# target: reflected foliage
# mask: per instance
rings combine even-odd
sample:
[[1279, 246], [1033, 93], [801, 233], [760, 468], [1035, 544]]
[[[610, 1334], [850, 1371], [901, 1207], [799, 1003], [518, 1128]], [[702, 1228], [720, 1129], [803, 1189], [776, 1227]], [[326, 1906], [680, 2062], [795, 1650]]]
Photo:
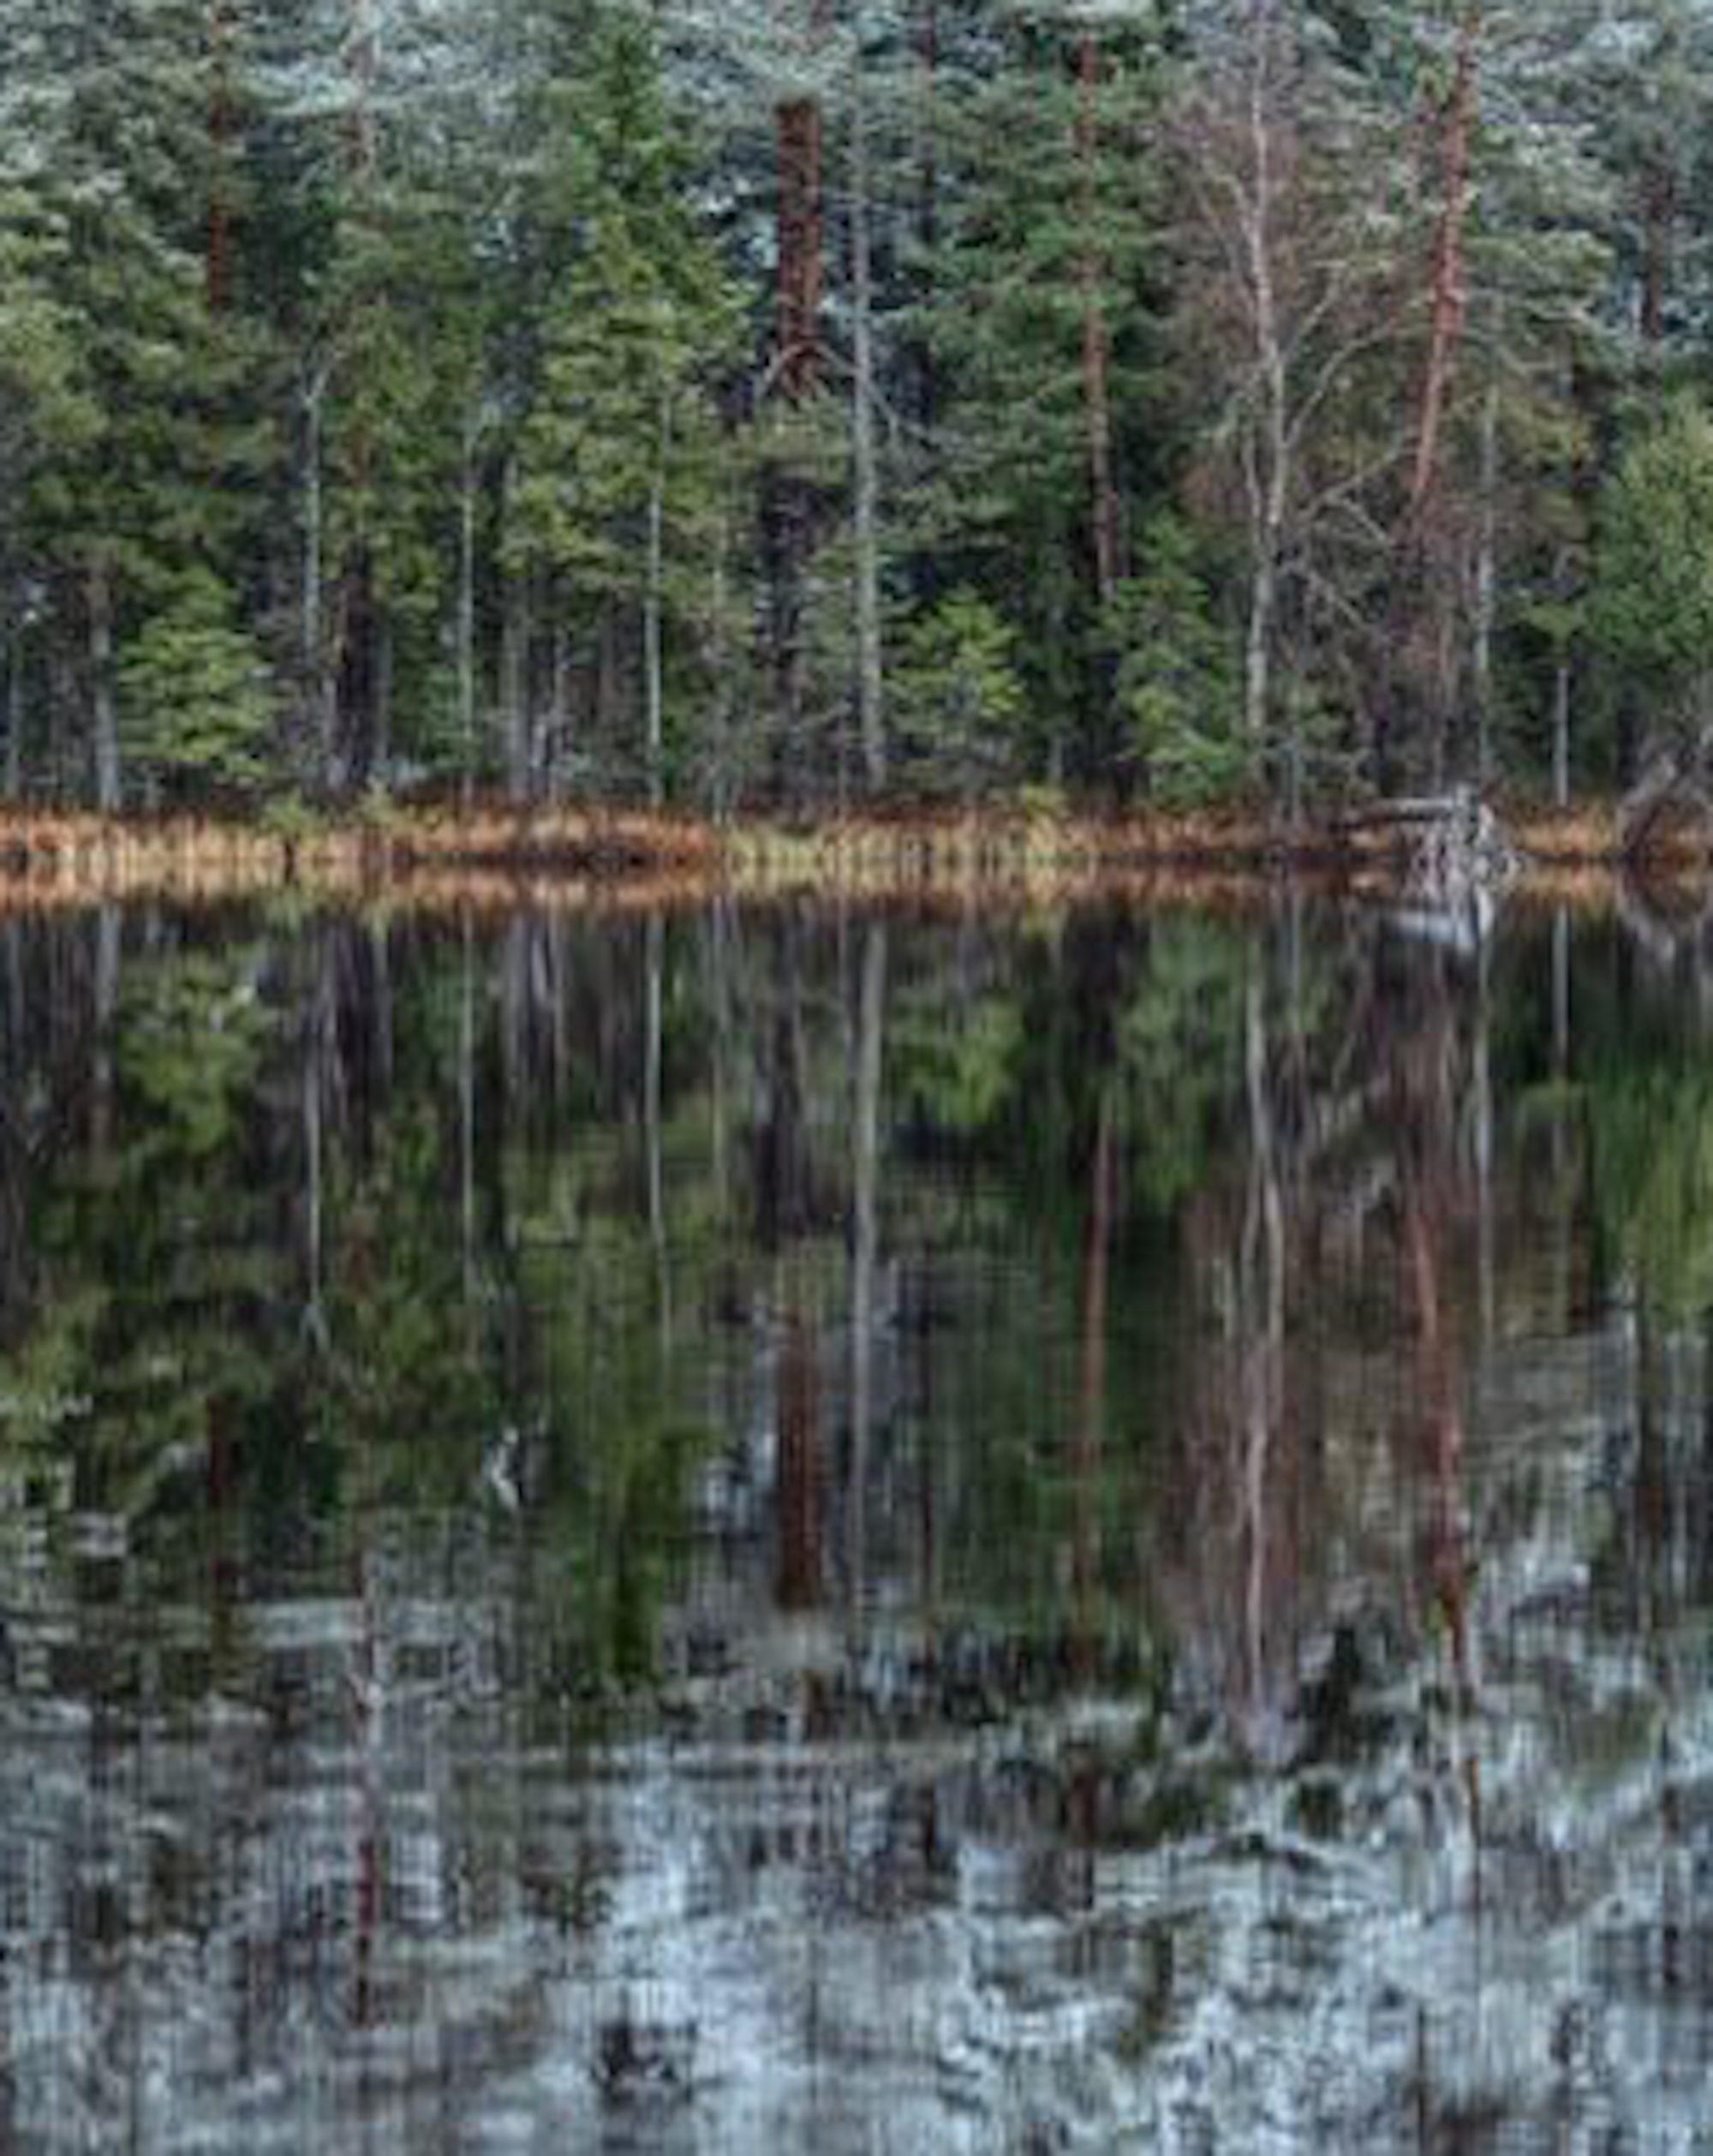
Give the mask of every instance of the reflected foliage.
[[[1710, 1782], [1697, 1680], [1713, 1586], [1706, 1039], [1683, 968], [1607, 928], [1521, 917], [1470, 949], [1445, 924], [1285, 895], [1252, 914], [1090, 912], [1029, 926], [767, 908], [608, 922], [564, 913], [437, 923], [108, 914], [0, 927], [0, 1711], [7, 1719], [7, 1934], [86, 1956], [59, 1996], [91, 2064], [88, 2134], [53, 2113], [46, 2062], [21, 2053], [10, 2145], [52, 2153], [98, 2139], [148, 2095], [143, 2059], [176, 2028], [164, 2078], [218, 2141], [261, 2096], [338, 2149], [396, 2130], [478, 2141], [498, 2117], [545, 2121], [589, 2145], [645, 2097], [669, 2147], [857, 2146], [881, 2118], [922, 2146], [1023, 2146], [1047, 2133], [1112, 2147], [1194, 2113], [1213, 2147], [1250, 2147], [1258, 2116], [1457, 2141], [1474, 2119], [1538, 2135], [1564, 2112], [1553, 2016], [1642, 2028], [1671, 2063], [1644, 2081], [1613, 2042], [1575, 2067], [1590, 2117], [1638, 2132], [1692, 2118], [1707, 2066], [1699, 1980], [1650, 1974], [1713, 1927], [1699, 1885]], [[1498, 1923], [1509, 1943], [1479, 2017], [1455, 1975]], [[378, 2075], [431, 2029], [458, 2028], [458, 2060]], [[1560, 1998], [1535, 1980], [1543, 1956], [1579, 1973]], [[34, 1975], [7, 2010], [46, 2010]]]

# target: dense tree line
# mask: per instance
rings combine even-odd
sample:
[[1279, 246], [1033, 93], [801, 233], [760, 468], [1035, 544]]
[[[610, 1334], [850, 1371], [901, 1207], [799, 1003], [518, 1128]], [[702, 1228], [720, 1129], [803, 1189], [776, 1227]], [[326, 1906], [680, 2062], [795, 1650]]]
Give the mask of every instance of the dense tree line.
[[1695, 731], [1713, 697], [1713, 428], [1705, 415], [1713, 7], [1672, 0], [0, 0], [0, 784], [9, 797], [88, 796], [104, 807], [501, 785], [517, 798], [596, 788], [719, 809], [760, 797], [1097, 784], [1162, 802], [1247, 790], [1292, 803], [1331, 788], [1502, 778], [1561, 790], [1626, 778], [1662, 730]]

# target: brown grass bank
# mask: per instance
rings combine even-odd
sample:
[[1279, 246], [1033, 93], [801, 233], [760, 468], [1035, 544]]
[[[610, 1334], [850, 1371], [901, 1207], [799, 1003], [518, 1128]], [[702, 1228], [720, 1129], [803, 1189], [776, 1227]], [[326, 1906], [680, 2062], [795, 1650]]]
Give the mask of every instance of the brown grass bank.
[[[533, 899], [688, 902], [719, 891], [753, 898], [821, 892], [853, 898], [1035, 899], [1210, 897], [1290, 869], [1329, 887], [1386, 893], [1406, 880], [1409, 854], [1395, 827], [1352, 815], [1291, 834], [1256, 815], [1079, 814], [1002, 807], [971, 811], [898, 807], [805, 821], [763, 817], [720, 826], [683, 815], [563, 805], [534, 810], [400, 808], [337, 818], [254, 822], [195, 817], [101, 819], [89, 815], [0, 810], [0, 908], [154, 897], [190, 903], [259, 898], [294, 891], [318, 902], [357, 902], [391, 895], [414, 904], [502, 903]], [[1595, 803], [1566, 812], [1515, 811], [1502, 819], [1525, 858], [1525, 878], [1586, 895], [1621, 866], [1617, 805]], [[1668, 873], [1706, 865], [1692, 834], [1656, 865]]]

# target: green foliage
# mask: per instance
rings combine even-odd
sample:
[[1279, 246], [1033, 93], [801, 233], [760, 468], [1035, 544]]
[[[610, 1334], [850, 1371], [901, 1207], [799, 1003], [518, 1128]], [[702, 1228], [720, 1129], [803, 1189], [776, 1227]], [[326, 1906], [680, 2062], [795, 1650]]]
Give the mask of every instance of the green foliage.
[[994, 995], [965, 1006], [950, 1024], [942, 1007], [926, 1008], [904, 1019], [895, 1030], [894, 1058], [898, 1090], [911, 1108], [936, 1129], [963, 1139], [990, 1132], [1015, 1101], [1025, 1012], [1014, 997]]
[[904, 628], [892, 677], [892, 691], [901, 773], [928, 791], [951, 787], [968, 793], [1018, 769], [1025, 699], [1016, 662], [1016, 636], [994, 607], [972, 590], [961, 587]]
[[54, 278], [63, 272], [64, 236], [31, 193], [17, 186], [0, 183], [0, 461], [15, 458], [25, 439], [63, 451], [80, 445], [96, 424], [96, 415], [81, 384], [74, 320], [55, 292]]
[[184, 1171], [230, 1147], [253, 1101], [268, 1028], [244, 953], [218, 959], [194, 958], [134, 977], [122, 1010], [117, 1060], [121, 1078], [146, 1113], [146, 1133], [130, 1155], [130, 1168], [139, 1174], [159, 1163]]
[[1194, 537], [1182, 520], [1166, 513], [1150, 522], [1139, 546], [1142, 570], [1120, 588], [1109, 616], [1108, 631], [1116, 656], [1114, 691], [1131, 734], [1133, 756], [1150, 797], [1173, 808], [1194, 805], [1238, 791], [1252, 775], [1250, 745], [1244, 734], [1240, 678], [1229, 629], [1220, 620], [1214, 591], [1197, 559]]
[[129, 646], [121, 669], [122, 728], [135, 768], [166, 800], [193, 799], [204, 793], [248, 796], [260, 791], [269, 774], [268, 749], [276, 716], [270, 673], [254, 639], [238, 624], [231, 596], [212, 573], [201, 570], [184, 578], [170, 603], [146, 624]]
[[[1389, 726], [1400, 768], [1468, 761], [1476, 677], [1508, 773], [1537, 770], [1560, 662], [1574, 651], [1579, 766], [1596, 767], [1603, 705], [1695, 714], [1709, 697], [1701, 440], [1684, 408], [1662, 416], [1615, 475], [1620, 415], [1704, 363], [1713, 44], [1687, 0], [1493, 0], [1481, 45], [1462, 317], [1413, 586], [1400, 587], [1434, 223], [1460, 10], [1391, 1], [1269, 10], [1264, 41], [1246, 9], [949, 6], [936, 15], [931, 98], [907, 10], [684, 10], [597, 0], [377, 9], [373, 48], [331, 0], [212, 10], [204, 0], [0, 0], [0, 662], [28, 708], [21, 783], [57, 785], [107, 759], [110, 649], [163, 676], [176, 639], [202, 636], [185, 581], [206, 568], [233, 597], [219, 626], [267, 659], [284, 725], [198, 723], [181, 748], [128, 685], [127, 741], [158, 793], [254, 782], [254, 758], [323, 795], [407, 764], [451, 780], [506, 769], [522, 788], [659, 779], [636, 715], [663, 716], [667, 775], [716, 804], [797, 776], [833, 791], [851, 733], [858, 500], [874, 503], [900, 779], [934, 785], [1113, 782], [1173, 803], [1347, 782]], [[863, 299], [876, 489], [854, 486], [857, 188], [874, 237]], [[812, 393], [782, 364], [780, 271], [796, 248], [817, 308]], [[1238, 731], [1235, 641], [1251, 597], [1273, 593], [1256, 617], [1258, 756]], [[798, 99], [815, 207], [786, 231], [783, 116]], [[1098, 590], [1095, 466], [1110, 471], [1120, 591]], [[241, 670], [236, 646], [199, 647], [191, 675], [207, 684]], [[1588, 608], [1591, 505], [1604, 489], [1599, 606]]]
[[1713, 720], [1713, 421], [1692, 398], [1680, 395], [1629, 449], [1603, 502], [1593, 611], [1598, 635], [1609, 658], [1680, 718], [1703, 726]]

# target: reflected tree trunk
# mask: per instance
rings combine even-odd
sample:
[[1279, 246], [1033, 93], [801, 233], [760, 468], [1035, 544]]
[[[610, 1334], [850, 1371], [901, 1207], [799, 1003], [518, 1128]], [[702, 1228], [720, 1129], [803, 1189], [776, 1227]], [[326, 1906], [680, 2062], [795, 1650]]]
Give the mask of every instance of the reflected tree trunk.
[[659, 914], [650, 915], [645, 932], [645, 1018], [643, 1094], [648, 1229], [654, 1256], [663, 1352], [670, 1346], [672, 1326], [672, 1299], [666, 1219], [662, 1154], [662, 1096], [664, 923]]
[[1477, 1221], [1477, 1268], [1483, 1352], [1491, 1348], [1496, 1328], [1496, 1284], [1493, 1192], [1494, 1174], [1494, 1108], [1490, 1042], [1491, 953], [1489, 941], [1483, 937], [1478, 953], [1475, 1034], [1472, 1052], [1473, 1135]]
[[1245, 1078], [1250, 1134], [1250, 1181], [1243, 1235], [1238, 1320], [1249, 1336], [1240, 1343], [1243, 1427], [1242, 1499], [1246, 1541], [1244, 1626], [1248, 1714], [1252, 1735], [1262, 1735], [1268, 1712], [1270, 1583], [1274, 1533], [1269, 1523], [1270, 1494], [1284, 1417], [1285, 1222], [1278, 1142], [1274, 1124], [1264, 979], [1259, 970], [1252, 972], [1245, 994]]
[[300, 1097], [304, 1168], [303, 1216], [305, 1329], [313, 1344], [325, 1353], [329, 1341], [325, 1304], [325, 1109], [327, 1065], [333, 1036], [333, 991], [331, 973], [325, 947], [316, 947], [310, 953], [313, 976], [307, 997], [300, 1083]]
[[475, 1311], [476, 1258], [475, 1132], [475, 993], [473, 922], [467, 907], [461, 921], [460, 1013], [458, 1063], [460, 1213], [462, 1288], [467, 1311]]
[[779, 1506], [778, 1600], [782, 1610], [800, 1613], [818, 1608], [822, 1601], [822, 1518], [824, 1481], [821, 1437], [821, 1388], [815, 1328], [803, 1305], [799, 1284], [796, 1284], [784, 1317], [778, 1382]]
[[112, 675], [113, 642], [111, 562], [104, 548], [98, 547], [91, 557], [87, 569], [87, 603], [97, 808], [104, 816], [117, 813], [121, 797], [120, 758]]
[[122, 946], [122, 925], [119, 907], [109, 902], [99, 908], [95, 924], [93, 1030], [91, 1068], [91, 1146], [98, 1159], [107, 1155], [112, 1138], [115, 1081], [114, 1037], [119, 996]]
[[1077, 1414], [1072, 1454], [1072, 1477], [1075, 1493], [1071, 1560], [1073, 1617], [1072, 1663], [1080, 1682], [1091, 1682], [1097, 1667], [1100, 1624], [1099, 1592], [1101, 1567], [1099, 1494], [1106, 1432], [1111, 1250], [1116, 1197], [1117, 1152], [1112, 1088], [1109, 1081], [1102, 1085], [1089, 1167], [1089, 1207], [1083, 1254]]
[[22, 797], [23, 743], [25, 720], [25, 662], [21, 635], [15, 635], [7, 654], [6, 679], [6, 735], [3, 769], [0, 769], [0, 788], [8, 802], [18, 803]]
[[852, 1601], [860, 1601], [867, 1584], [867, 1498], [874, 1418], [874, 1366], [876, 1322], [881, 1103], [887, 947], [886, 923], [874, 919], [863, 929], [855, 1090], [851, 1310], [851, 1371], [849, 1576]]

